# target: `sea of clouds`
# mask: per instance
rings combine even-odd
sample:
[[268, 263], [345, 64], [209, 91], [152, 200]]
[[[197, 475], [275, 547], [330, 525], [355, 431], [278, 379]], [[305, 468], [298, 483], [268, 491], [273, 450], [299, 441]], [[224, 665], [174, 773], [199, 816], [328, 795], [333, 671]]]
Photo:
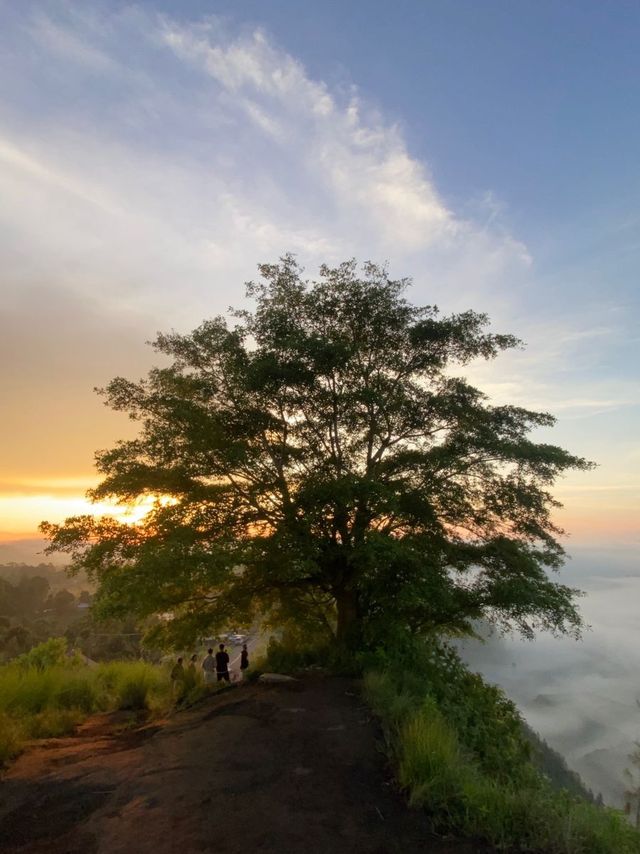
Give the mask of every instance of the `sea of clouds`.
[[629, 782], [625, 777], [625, 769], [631, 766], [629, 755], [634, 750], [634, 741], [640, 738], [640, 606], [640, 546], [607, 546], [570, 548], [572, 558], [560, 573], [561, 582], [582, 589], [581, 610], [588, 627], [579, 641], [542, 635], [530, 642], [514, 637], [489, 637], [486, 642], [466, 641], [461, 645], [464, 659], [490, 681], [503, 687], [510, 698], [515, 701], [531, 726], [554, 748], [560, 752], [594, 792], [601, 792], [607, 803], [621, 808]]

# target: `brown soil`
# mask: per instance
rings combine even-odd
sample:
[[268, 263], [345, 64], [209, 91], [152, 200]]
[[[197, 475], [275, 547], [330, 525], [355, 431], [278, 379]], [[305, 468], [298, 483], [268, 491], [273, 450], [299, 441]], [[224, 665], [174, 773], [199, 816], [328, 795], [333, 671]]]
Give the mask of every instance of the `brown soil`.
[[72, 737], [42, 743], [18, 759], [0, 781], [0, 850], [13, 854], [184, 854], [207, 852], [218, 854], [296, 854], [382, 854], [396, 852], [407, 854], [470, 854], [481, 849], [468, 844], [442, 840], [430, 835], [424, 815], [407, 807], [387, 775], [378, 731], [351, 680], [314, 678], [289, 685], [247, 685], [215, 697], [158, 725], [122, 730], [123, 717], [105, 716], [92, 719]]

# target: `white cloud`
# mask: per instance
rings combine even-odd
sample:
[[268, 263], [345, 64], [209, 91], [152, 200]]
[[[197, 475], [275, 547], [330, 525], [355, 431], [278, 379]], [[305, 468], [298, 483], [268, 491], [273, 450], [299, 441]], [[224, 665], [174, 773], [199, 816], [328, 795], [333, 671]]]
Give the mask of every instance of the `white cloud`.
[[[399, 128], [389, 124], [353, 90], [346, 96], [309, 76], [301, 63], [277, 47], [261, 30], [233, 35], [213, 17], [200, 24], [179, 24], [136, 8], [111, 13], [103, 7], [54, 3], [49, 18], [41, 10], [12, 36], [23, 40], [22, 67], [1, 68], [21, 81], [42, 78], [43, 89], [54, 81], [43, 117], [37, 119], [14, 103], [0, 132], [0, 184], [6, 201], [4, 222], [12, 237], [7, 266], [21, 279], [46, 272], [52, 285], [97, 290], [104, 297], [152, 307], [160, 315], [175, 308], [175, 281], [189, 294], [189, 301], [180, 300], [177, 319], [195, 323], [201, 315], [226, 308], [227, 286], [216, 288], [216, 280], [252, 276], [256, 263], [293, 250], [310, 266], [351, 256], [392, 261], [392, 271], [417, 273], [430, 289], [430, 302], [442, 295], [467, 302], [471, 291], [490, 289], [505, 271], [524, 270], [530, 261], [525, 247], [502, 229], [459, 217], [443, 202], [425, 165], [409, 153]], [[97, 283], [110, 282], [109, 293]]]
[[217, 22], [187, 26], [165, 19], [161, 38], [181, 59], [202, 69], [227, 93], [232, 94], [255, 126], [290, 151], [294, 148], [300, 165], [325, 192], [329, 190], [334, 204], [341, 212], [358, 221], [364, 218], [369, 224], [369, 238], [398, 252], [423, 250], [433, 246], [452, 251], [473, 247], [477, 253], [514, 255], [526, 263], [529, 259], [526, 250], [520, 243], [507, 236], [491, 235], [491, 247], [481, 245], [482, 229], [460, 219], [443, 202], [423, 163], [410, 155], [398, 127], [387, 124], [354, 93], [344, 102], [322, 82], [312, 80], [298, 61], [275, 47], [260, 29], [230, 40]]
[[[5, 406], [19, 411], [38, 372], [49, 377], [52, 351], [58, 353], [57, 369], [74, 377], [75, 395], [65, 397], [70, 423], [75, 405], [87, 407], [82, 394], [109, 372], [109, 346], [120, 371], [118, 328], [128, 314], [136, 319], [123, 333], [130, 353], [134, 335], [150, 339], [158, 328], [185, 329], [243, 299], [242, 281], [254, 275], [256, 264], [294, 250], [313, 276], [319, 262], [333, 263], [352, 256], [389, 262], [392, 275], [414, 275], [413, 300], [440, 304], [445, 312], [472, 307], [488, 311], [500, 327], [529, 339], [529, 350], [501, 358], [498, 364], [469, 368], [469, 377], [501, 400], [576, 416], [628, 404], [637, 392], [627, 380], [575, 381], [567, 392], [570, 370], [589, 368], [600, 345], [616, 336], [617, 323], [576, 313], [570, 323], [560, 318], [550, 327], [547, 309], [530, 311], [533, 270], [529, 249], [507, 227], [505, 206], [489, 191], [456, 210], [446, 202], [425, 162], [409, 150], [402, 131], [353, 86], [348, 92], [312, 78], [300, 61], [279, 48], [264, 31], [234, 29], [212, 17], [203, 23], [179, 23], [132, 6], [116, 9], [90, 2], [81, 5], [52, 0], [47, 13], [15, 7], [0, 37], [1, 123], [0, 128], [0, 259], [4, 300], [22, 320], [20, 332], [31, 357], [25, 362], [17, 346], [5, 355], [4, 370], [12, 378]], [[104, 334], [99, 335], [100, 379], [95, 380], [95, 360], [82, 358], [80, 368], [73, 347], [61, 346], [61, 338], [73, 340], [89, 315], [91, 329], [104, 317]]]
[[43, 47], [67, 61], [78, 64], [89, 70], [99, 73], [112, 72], [118, 69], [117, 63], [106, 53], [77, 36], [72, 30], [66, 27], [57, 25], [54, 21], [44, 15], [36, 15], [33, 20], [29, 29], [33, 39]]
[[25, 150], [15, 145], [8, 139], [0, 137], [0, 164], [6, 168], [9, 178], [16, 173], [23, 173], [35, 181], [49, 186], [55, 191], [74, 196], [85, 202], [100, 208], [103, 212], [114, 215], [122, 215], [125, 211], [118, 203], [105, 198], [100, 189], [93, 188], [82, 184], [73, 174], [66, 174], [54, 171], [43, 162], [30, 156]]

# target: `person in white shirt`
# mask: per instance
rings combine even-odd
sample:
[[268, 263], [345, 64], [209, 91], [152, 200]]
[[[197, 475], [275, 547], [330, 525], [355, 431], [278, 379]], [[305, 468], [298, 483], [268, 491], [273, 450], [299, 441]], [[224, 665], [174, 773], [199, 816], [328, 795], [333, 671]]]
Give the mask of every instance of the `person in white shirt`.
[[216, 661], [213, 655], [213, 648], [208, 648], [208, 655], [203, 659], [202, 666], [204, 673], [205, 684], [213, 684], [216, 680]]

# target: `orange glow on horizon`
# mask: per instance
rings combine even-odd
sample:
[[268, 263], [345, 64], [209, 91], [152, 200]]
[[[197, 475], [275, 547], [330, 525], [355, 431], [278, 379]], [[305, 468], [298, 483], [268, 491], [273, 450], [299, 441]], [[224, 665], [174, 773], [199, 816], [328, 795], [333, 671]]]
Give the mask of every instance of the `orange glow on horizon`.
[[[104, 501], [93, 503], [83, 496], [77, 495], [57, 495], [49, 493], [28, 494], [0, 494], [0, 542], [17, 539], [40, 537], [38, 526], [43, 521], [59, 524], [69, 517], [80, 515], [112, 516], [121, 522], [134, 524], [140, 521], [152, 508], [158, 500], [158, 496], [146, 496], [133, 504], [121, 505], [112, 502]], [[161, 503], [167, 503], [171, 499], [161, 498]]]
[[[33, 494], [11, 492], [0, 494], [0, 542], [41, 537], [37, 527], [44, 520], [59, 524], [71, 516], [88, 514], [93, 515], [111, 515], [123, 522], [134, 524], [144, 517], [152, 507], [158, 497], [148, 496], [133, 505], [122, 506], [106, 501], [93, 504], [80, 494], [65, 494], [70, 484], [68, 480], [66, 487], [61, 489], [62, 494], [51, 491], [39, 491]], [[554, 521], [567, 531], [569, 537], [562, 539], [569, 551], [572, 542], [596, 540], [610, 540], [638, 541], [640, 537], [640, 527], [635, 507], [604, 507], [597, 509], [590, 507], [563, 509], [555, 514]]]
[[[59, 524], [69, 517], [79, 515], [111, 515], [123, 522], [136, 523], [150, 510], [157, 498], [149, 496], [130, 506], [123, 506], [107, 501], [92, 504], [85, 496], [86, 491], [99, 483], [100, 479], [95, 472], [60, 477], [48, 476], [37, 478], [28, 476], [0, 479], [0, 542], [22, 539], [39, 538], [38, 526], [43, 520]], [[554, 513], [554, 521], [570, 535], [562, 540], [569, 551], [572, 543], [595, 541], [627, 541], [638, 542], [640, 538], [640, 516], [637, 509], [639, 494], [638, 487], [596, 484], [592, 488], [563, 484], [557, 494], [566, 505]]]

